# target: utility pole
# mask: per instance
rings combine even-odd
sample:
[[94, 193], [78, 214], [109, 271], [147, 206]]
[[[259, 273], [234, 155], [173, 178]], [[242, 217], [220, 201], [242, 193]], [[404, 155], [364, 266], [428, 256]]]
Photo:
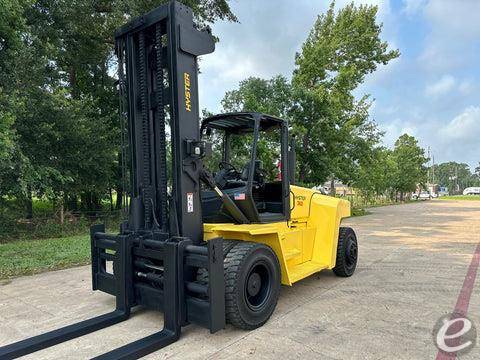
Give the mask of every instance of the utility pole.
[[456, 164], [455, 167], [455, 190], [457, 193], [459, 189], [458, 182], [458, 168]]
[[432, 152], [432, 184], [435, 184], [435, 164], [434, 155]]
[[[427, 175], [427, 187], [428, 189], [428, 184], [430, 181], [430, 166], [428, 166]], [[430, 146], [428, 146], [427, 151], [427, 156], [429, 160], [430, 163]]]

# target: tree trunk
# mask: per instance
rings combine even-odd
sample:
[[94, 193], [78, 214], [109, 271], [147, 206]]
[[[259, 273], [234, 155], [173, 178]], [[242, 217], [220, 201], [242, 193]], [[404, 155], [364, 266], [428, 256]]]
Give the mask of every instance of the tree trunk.
[[87, 191], [82, 194], [82, 205], [83, 210], [87, 212], [89, 216], [93, 213], [98, 210], [97, 207], [97, 199], [94, 194], [90, 191]]
[[72, 66], [69, 71], [69, 79], [70, 93], [73, 99], [74, 99], [78, 98], [77, 94], [76, 83], [77, 78], [76, 75], [76, 71], [74, 67]]
[[122, 209], [122, 204], [123, 192], [121, 187], [118, 187], [116, 190], [117, 196], [116, 200], [115, 209], [118, 210]]
[[120, 210], [122, 208], [123, 192], [123, 179], [122, 158], [122, 154], [123, 153], [119, 152], [118, 156], [117, 177], [116, 181], [117, 185], [115, 189], [115, 190], [117, 194], [116, 203], [116, 207], [115, 205], [116, 210]]
[[73, 211], [77, 211], [78, 209], [77, 195], [70, 195], [66, 197], [66, 209], [69, 210]]
[[[302, 156], [301, 159], [299, 169], [299, 182], [301, 183], [305, 183], [307, 175], [307, 165], [305, 156]], [[302, 151], [303, 155], [308, 153], [309, 139], [310, 135], [310, 131], [306, 131], [308, 132], [303, 136], [302, 141]]]
[[95, 213], [96, 216], [97, 214], [97, 212], [101, 210], [101, 203], [100, 199], [98, 195], [94, 193], [91, 194], [92, 202], [92, 209]]
[[64, 225], [64, 200], [62, 197], [59, 201], [58, 206], [59, 214], [59, 218], [60, 224]]
[[113, 200], [112, 189], [110, 186], [109, 191], [110, 206], [110, 210], [112, 213], [114, 209]]
[[299, 179], [298, 179], [300, 183], [305, 183], [306, 175], [306, 165], [302, 162], [299, 167]]
[[330, 194], [331, 196], [335, 196], [336, 194], [335, 184], [335, 180], [333, 176], [330, 181]]
[[82, 210], [86, 210], [86, 204], [87, 202], [86, 195], [83, 191], [80, 195], [80, 204], [81, 202], [80, 209]]
[[400, 202], [403, 202], [404, 200], [404, 193], [402, 190], [400, 193]]
[[26, 218], [28, 219], [32, 219], [33, 217], [33, 203], [31, 187], [28, 187], [26, 200], [25, 205]]

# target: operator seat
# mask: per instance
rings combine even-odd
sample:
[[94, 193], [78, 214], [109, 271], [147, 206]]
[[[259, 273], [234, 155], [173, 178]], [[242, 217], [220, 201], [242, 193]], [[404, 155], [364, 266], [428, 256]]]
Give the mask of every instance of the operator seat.
[[[255, 160], [254, 174], [253, 178], [253, 182], [257, 185], [261, 186], [264, 184], [265, 178], [264, 180], [263, 169], [263, 162], [260, 160]], [[251, 162], [248, 162], [244, 167], [242, 171], [241, 178], [241, 180], [246, 181], [244, 182], [248, 181], [250, 169], [250, 166]]]
[[[250, 170], [250, 166], [251, 162], [247, 162], [241, 172], [235, 174], [224, 169], [217, 173], [215, 180], [217, 184], [227, 195], [231, 197], [234, 202], [251, 223], [260, 223], [258, 207], [265, 208], [264, 203], [257, 202], [254, 198], [253, 193], [249, 192], [247, 186]], [[222, 201], [214, 191], [204, 191], [202, 194], [202, 207], [204, 222], [211, 222], [215, 223], [228, 222], [235, 222], [229, 214], [222, 210]], [[253, 192], [257, 193], [262, 192], [265, 185], [265, 180], [263, 170], [263, 162], [260, 160], [255, 160], [253, 180]]]

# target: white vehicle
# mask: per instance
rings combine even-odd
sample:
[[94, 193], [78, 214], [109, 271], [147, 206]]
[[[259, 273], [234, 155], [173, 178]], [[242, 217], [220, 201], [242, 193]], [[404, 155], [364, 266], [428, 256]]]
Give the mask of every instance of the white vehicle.
[[469, 187], [465, 189], [464, 188], [463, 195], [480, 195], [480, 187]]
[[423, 191], [418, 195], [418, 199], [421, 200], [428, 200], [432, 198], [431, 194], [427, 191]]

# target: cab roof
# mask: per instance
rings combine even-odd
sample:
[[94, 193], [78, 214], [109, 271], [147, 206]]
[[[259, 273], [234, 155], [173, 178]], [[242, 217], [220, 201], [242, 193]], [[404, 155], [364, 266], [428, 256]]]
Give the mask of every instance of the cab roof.
[[255, 112], [233, 112], [231, 113], [218, 114], [204, 119], [202, 123], [202, 131], [207, 128], [211, 128], [219, 130], [223, 130], [229, 132], [250, 132], [254, 130], [255, 119], [260, 119], [260, 130], [267, 130], [272, 127], [276, 126], [280, 126], [287, 121], [271, 115]]

